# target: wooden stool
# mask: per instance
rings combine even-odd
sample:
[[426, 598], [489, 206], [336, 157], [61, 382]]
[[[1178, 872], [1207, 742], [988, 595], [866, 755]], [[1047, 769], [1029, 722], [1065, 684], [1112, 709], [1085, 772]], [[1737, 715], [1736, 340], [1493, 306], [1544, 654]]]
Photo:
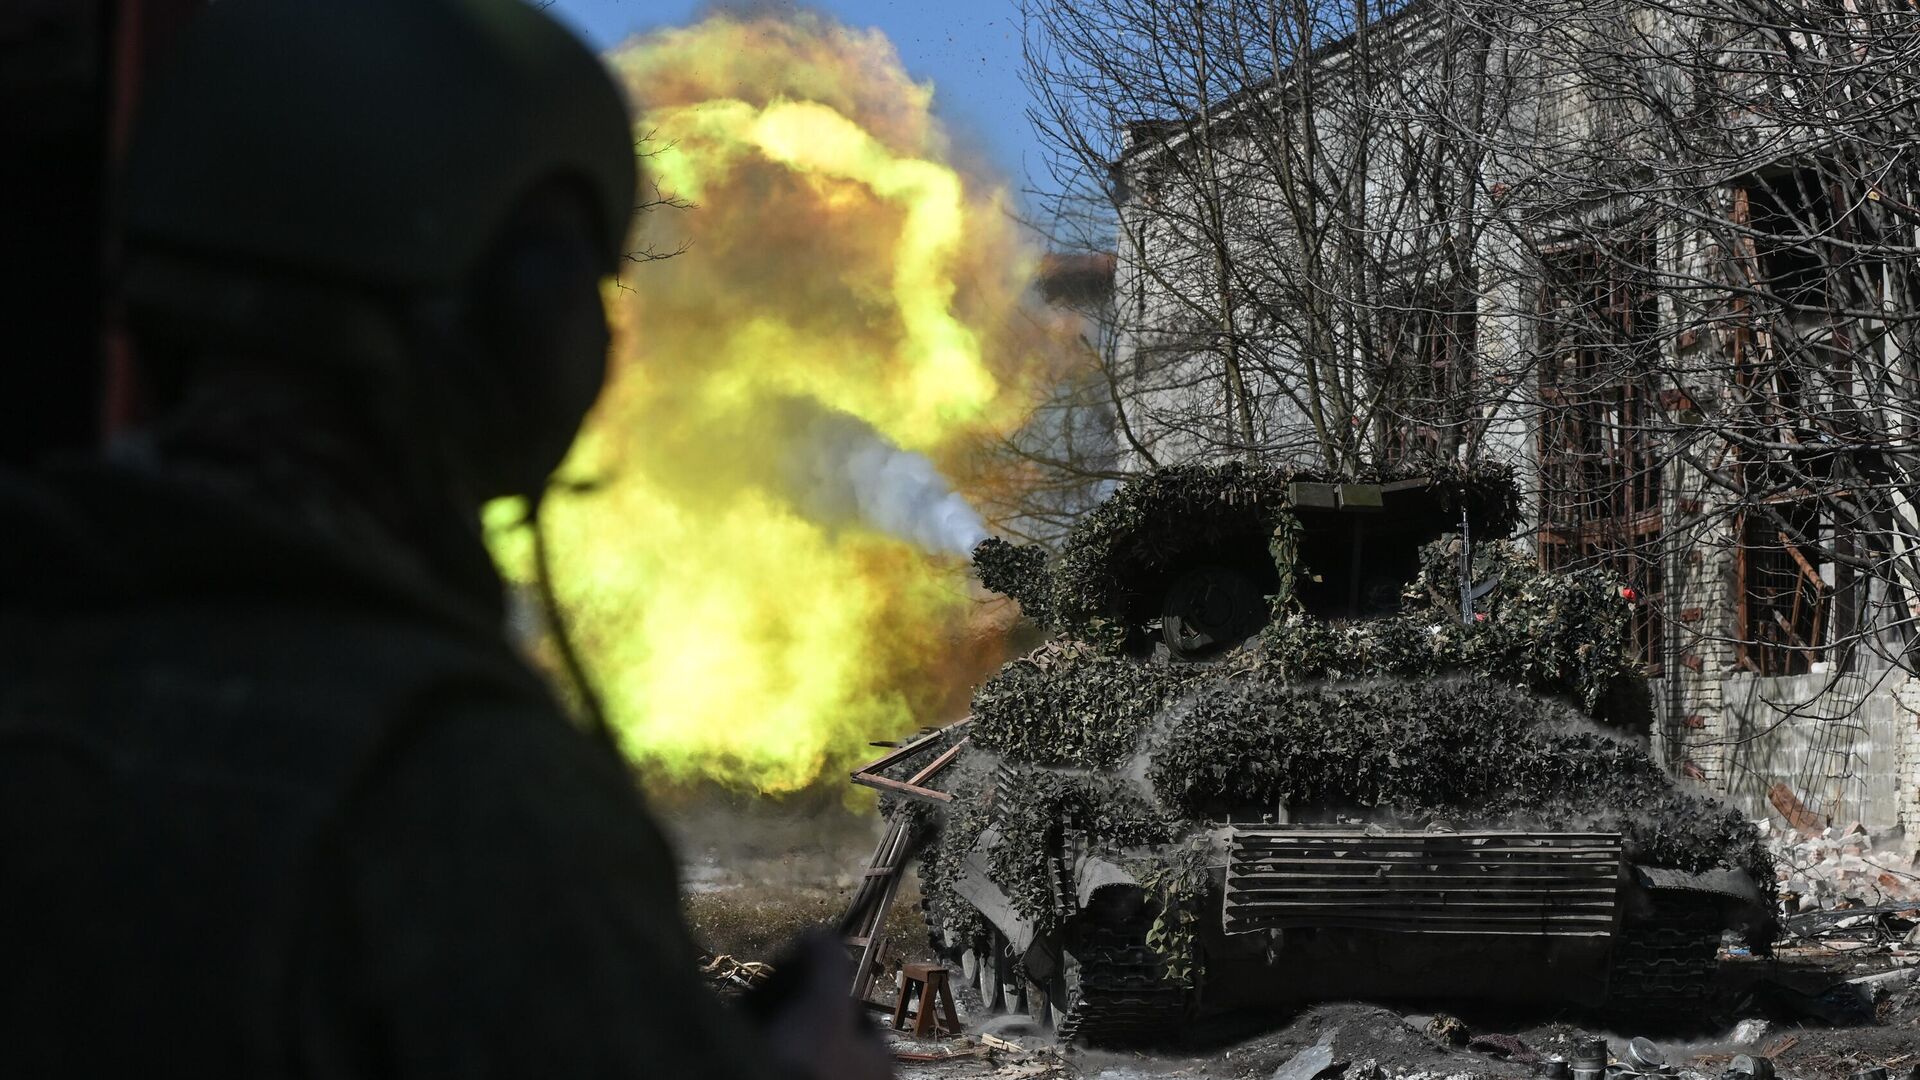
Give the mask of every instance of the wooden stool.
[[[918, 990], [917, 1010], [914, 1017], [913, 1034], [916, 1038], [927, 1038], [938, 1027], [951, 1036], [961, 1033], [949, 982], [949, 969], [939, 965], [920, 963], [904, 964], [899, 975], [899, 989], [891, 1023], [895, 1030], [903, 1027], [909, 1002]], [[943, 1023], [936, 1025], [936, 1006], [941, 1010]]]

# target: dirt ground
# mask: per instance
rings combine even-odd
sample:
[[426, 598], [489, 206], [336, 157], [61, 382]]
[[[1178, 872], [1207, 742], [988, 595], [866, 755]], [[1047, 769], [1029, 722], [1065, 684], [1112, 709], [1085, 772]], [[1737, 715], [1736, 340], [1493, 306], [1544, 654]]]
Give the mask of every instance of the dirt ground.
[[[894, 1035], [902, 1080], [1036, 1080], [1047, 1077], [1125, 1080], [1180, 1077], [1201, 1080], [1516, 1080], [1536, 1074], [1526, 1057], [1569, 1056], [1576, 1036], [1603, 1034], [1617, 1059], [1637, 1032], [1585, 1029], [1553, 1016], [1460, 1008], [1458, 1018], [1465, 1033], [1513, 1037], [1523, 1050], [1513, 1060], [1440, 1041], [1426, 1034], [1434, 1009], [1347, 1003], [1322, 1004], [1291, 1015], [1216, 1019], [1191, 1028], [1182, 1045], [1144, 1053], [1053, 1049], [1050, 1038], [1023, 1017], [986, 1015], [970, 989], [957, 995], [966, 1038], [925, 1045]], [[1803, 945], [1782, 949], [1775, 958], [1728, 957], [1722, 964], [1719, 1029], [1696, 1041], [1655, 1040], [1678, 1078], [1719, 1080], [1734, 1054], [1768, 1054], [1786, 1080], [1841, 1080], [1860, 1068], [1886, 1066], [1891, 1080], [1907, 1080], [1920, 1065], [1920, 983], [1885, 950]], [[830, 926], [840, 915], [881, 834], [878, 818], [829, 803], [803, 804], [711, 799], [660, 809], [681, 855], [689, 921], [704, 949], [744, 960], [775, 961], [782, 943], [809, 926]], [[928, 958], [916, 883], [909, 874], [889, 920], [889, 961]], [[1734, 1042], [1735, 1020], [1764, 1021], [1765, 1029], [1745, 1043]], [[1849, 987], [1847, 980], [1896, 971], [1877, 987]], [[1014, 1049], [997, 1049], [981, 1041], [984, 1034]], [[961, 1055], [930, 1063], [912, 1056]]]
[[[730, 955], [740, 960], [773, 961], [786, 943], [807, 929], [833, 926], [844, 911], [881, 836], [883, 824], [875, 813], [851, 811], [838, 802], [753, 800], [708, 796], [697, 802], [655, 806], [680, 856], [687, 919], [698, 945], [710, 955]], [[915, 873], [905, 876], [888, 922], [889, 953], [896, 959], [930, 959]]]

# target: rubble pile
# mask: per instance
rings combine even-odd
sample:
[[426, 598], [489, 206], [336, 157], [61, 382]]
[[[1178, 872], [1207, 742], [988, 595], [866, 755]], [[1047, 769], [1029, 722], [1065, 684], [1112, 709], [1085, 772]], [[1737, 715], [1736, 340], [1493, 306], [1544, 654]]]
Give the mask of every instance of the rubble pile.
[[[1858, 1003], [1870, 1014], [1897, 990], [1911, 997], [1919, 993], [1900, 980], [1920, 969], [1920, 853], [1898, 850], [1890, 840], [1878, 844], [1862, 825], [1813, 828], [1813, 821], [1785, 829], [1765, 820], [1756, 822], [1775, 861], [1781, 923], [1780, 954], [1843, 955], [1858, 962], [1855, 969], [1881, 965], [1888, 969], [1850, 981], [1850, 988], [1869, 995]], [[1892, 1003], [1896, 1012], [1914, 1011], [1920, 1000]]]
[[1879, 843], [1859, 824], [1804, 831], [1764, 821], [1757, 823], [1773, 855], [1779, 879], [1781, 898], [1787, 915], [1908, 903], [1920, 908], [1920, 851], [1910, 842], [1900, 851], [1890, 843]]

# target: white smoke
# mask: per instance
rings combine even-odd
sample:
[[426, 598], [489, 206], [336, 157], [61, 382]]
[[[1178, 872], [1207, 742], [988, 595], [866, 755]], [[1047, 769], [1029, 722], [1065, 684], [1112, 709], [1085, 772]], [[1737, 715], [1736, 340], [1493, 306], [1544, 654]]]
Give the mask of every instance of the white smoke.
[[794, 438], [789, 442], [789, 480], [803, 509], [821, 521], [838, 522], [854, 520], [933, 552], [967, 556], [989, 534], [979, 514], [951, 487], [926, 456], [899, 448], [857, 417], [795, 402], [789, 414], [796, 422]]

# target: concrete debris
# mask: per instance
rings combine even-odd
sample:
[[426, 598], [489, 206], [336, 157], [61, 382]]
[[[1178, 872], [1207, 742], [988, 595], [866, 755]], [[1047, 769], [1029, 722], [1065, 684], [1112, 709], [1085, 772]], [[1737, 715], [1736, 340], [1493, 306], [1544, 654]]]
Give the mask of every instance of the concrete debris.
[[901, 1077], [952, 1077], [956, 1080], [991, 1077], [1001, 1080], [1037, 1080], [1041, 1078], [1081, 1076], [1061, 1056], [1054, 1045], [1032, 1046], [989, 1033], [935, 1042], [896, 1037], [892, 1039], [892, 1057], [902, 1068]]
[[1826, 824], [1825, 819], [1809, 810], [1798, 796], [1783, 782], [1775, 782], [1768, 791], [1767, 796], [1770, 803], [1800, 835], [1811, 837], [1818, 835]]
[[1916, 867], [1914, 853], [1876, 846], [1875, 839], [1856, 823], [1844, 829], [1824, 828], [1812, 833], [1770, 829], [1765, 837], [1775, 859], [1782, 901], [1787, 915], [1906, 902], [1920, 903], [1920, 867]]
[[1336, 1029], [1325, 1033], [1317, 1044], [1300, 1051], [1272, 1074], [1271, 1080], [1320, 1080], [1324, 1077], [1345, 1070], [1346, 1063], [1335, 1064], [1334, 1059], [1333, 1041], [1337, 1033]]
[[1916, 977], [1920, 977], [1920, 971], [1908, 969], [1900, 969], [1846, 980], [1848, 984], [1858, 989], [1872, 1002], [1878, 1002], [1893, 993], [1915, 984]]
[[1376, 1059], [1368, 1059], [1349, 1067], [1341, 1080], [1384, 1080], [1386, 1074]]
[[1754, 1018], [1739, 1021], [1733, 1030], [1729, 1040], [1734, 1045], [1745, 1047], [1758, 1046], [1765, 1039], [1771, 1028], [1771, 1024], [1767, 1020]]
[[988, 1075], [1003, 1080], [1036, 1080], [1038, 1078], [1059, 1076], [1063, 1066], [1054, 1062], [1039, 1061], [1007, 1065]]
[[916, 1063], [936, 1063], [955, 1060], [983, 1057], [991, 1053], [991, 1049], [983, 1045], [971, 1045], [927, 1051], [908, 1050], [896, 1047], [893, 1051], [893, 1056], [896, 1061]]
[[1920, 969], [1920, 853], [1893, 851], [1890, 843], [1881, 845], [1857, 822], [1838, 828], [1826, 827], [1811, 835], [1795, 830], [1768, 829], [1763, 833], [1776, 863], [1784, 935], [1779, 945], [1791, 951], [1796, 945], [1816, 947], [1824, 952], [1870, 955], [1901, 969]]

